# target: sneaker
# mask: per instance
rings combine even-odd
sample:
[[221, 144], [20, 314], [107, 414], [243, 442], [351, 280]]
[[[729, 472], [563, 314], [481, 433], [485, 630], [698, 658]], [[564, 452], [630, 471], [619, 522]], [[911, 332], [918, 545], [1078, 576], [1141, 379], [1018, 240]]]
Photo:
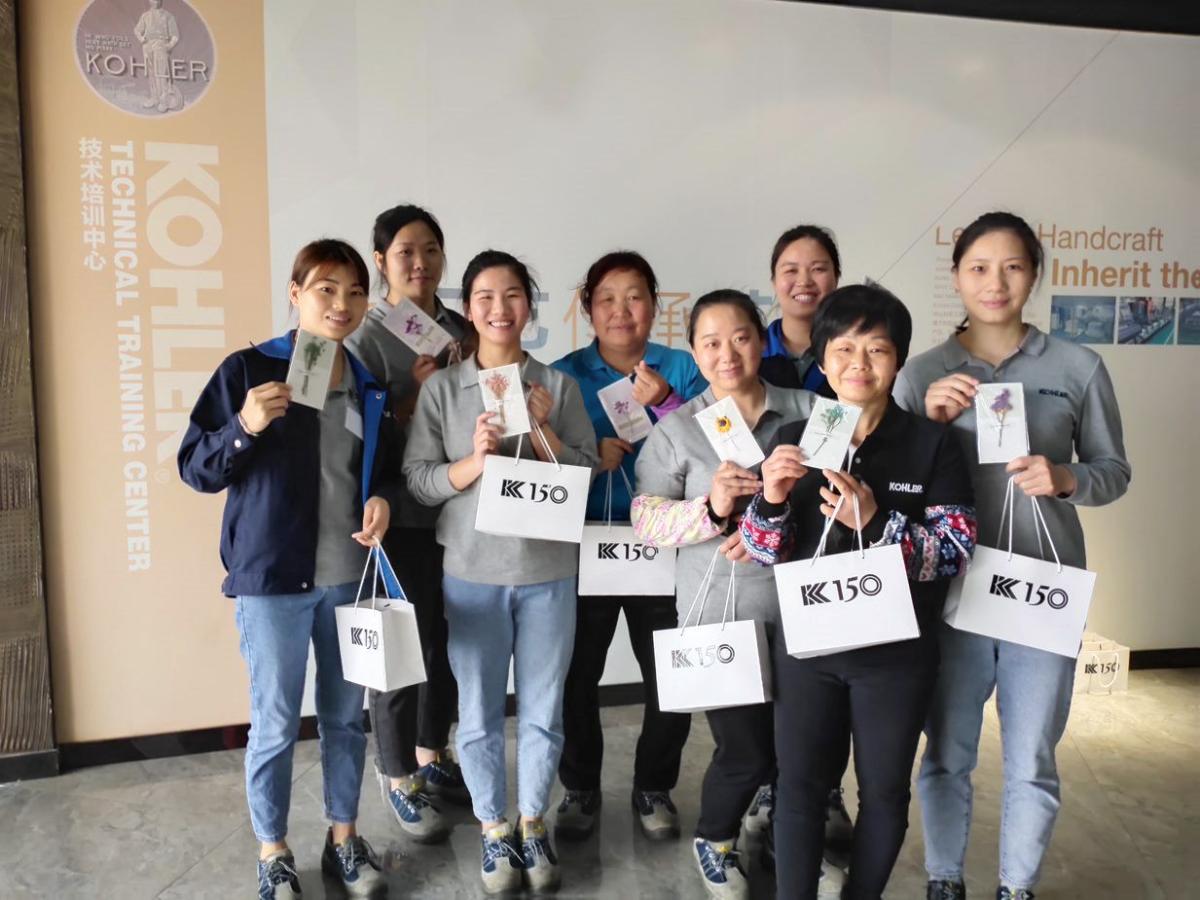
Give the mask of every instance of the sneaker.
[[949, 880], [929, 880], [927, 884], [926, 900], [965, 900], [966, 896], [965, 884], [961, 881]]
[[697, 837], [694, 841], [694, 857], [709, 896], [731, 900], [744, 900], [749, 897], [747, 880], [740, 866], [734, 842], [711, 842]]
[[293, 854], [290, 850], [280, 850], [264, 860], [260, 859], [257, 866], [258, 876], [258, 900], [290, 900], [290, 898], [300, 898], [302, 894]]
[[817, 898], [841, 898], [846, 882], [846, 876], [843, 870], [823, 859], [818, 886]]
[[759, 788], [745, 816], [744, 825], [747, 835], [760, 835], [768, 826], [774, 804], [773, 785], [764, 785]]
[[426, 794], [459, 805], [470, 805], [471, 799], [460, 766], [446, 751], [441, 751], [435, 760], [419, 768], [414, 774], [424, 779]]
[[667, 791], [639, 791], [635, 789], [632, 795], [632, 805], [639, 818], [643, 833], [649, 840], [661, 840], [676, 838], [680, 835], [678, 812]]
[[501, 823], [481, 835], [482, 851], [481, 875], [485, 891], [490, 894], [521, 891], [523, 864], [520, 850], [517, 846], [511, 826], [507, 823]]
[[389, 776], [377, 769], [377, 777], [383, 800], [404, 833], [419, 843], [436, 843], [448, 837], [450, 828], [428, 794], [424, 792], [425, 782], [417, 775], [405, 777], [401, 788], [392, 789]]
[[1035, 895], [1032, 890], [1025, 888], [1012, 888], [1001, 884], [997, 889], [996, 900], [1034, 900]]
[[546, 893], [558, 890], [561, 884], [561, 872], [543, 821], [522, 823], [522, 862], [524, 869], [524, 883], [535, 893]]
[[329, 829], [321, 859], [321, 868], [326, 875], [338, 880], [349, 897], [368, 897], [386, 887], [381, 865], [367, 841], [357, 834], [338, 844], [333, 844], [332, 829]]
[[844, 803], [843, 788], [834, 788], [829, 795], [826, 812], [824, 847], [825, 858], [837, 866], [843, 868], [848, 867], [854, 832], [853, 823]]
[[599, 790], [591, 790], [577, 791], [567, 790], [556, 812], [555, 825], [555, 834], [562, 840], [576, 841], [588, 838], [594, 830], [598, 811], [601, 804], [601, 794]]

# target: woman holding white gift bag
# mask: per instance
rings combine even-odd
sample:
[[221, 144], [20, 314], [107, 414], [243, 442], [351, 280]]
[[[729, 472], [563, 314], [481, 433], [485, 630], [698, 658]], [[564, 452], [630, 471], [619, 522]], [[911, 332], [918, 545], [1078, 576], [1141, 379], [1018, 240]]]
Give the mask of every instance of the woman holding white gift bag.
[[[968, 314], [963, 327], [941, 345], [912, 359], [896, 379], [895, 396], [899, 406], [951, 425], [970, 464], [983, 540], [993, 541], [998, 532], [1009, 478], [1022, 495], [1037, 498], [1062, 565], [1085, 566], [1084, 538], [1075, 506], [1108, 504], [1125, 493], [1132, 473], [1124, 451], [1120, 417], [1111, 381], [1101, 358], [1088, 348], [1046, 335], [1021, 317], [1042, 268], [1043, 252], [1036, 234], [1021, 217], [995, 211], [977, 218], [959, 236], [952, 253], [954, 281]], [[942, 668], [926, 728], [927, 744], [918, 782], [924, 824], [929, 898], [952, 900], [965, 896], [964, 863], [972, 806], [971, 773], [975, 766], [984, 705], [994, 689], [997, 693], [1004, 758], [1004, 780], [997, 897], [1031, 899], [1061, 801], [1054, 750], [1064, 731], [1070, 707], [1075, 661], [1064, 656], [941, 626]], [[979, 385], [994, 382], [1022, 383], [1030, 452], [1007, 464], [979, 465], [974, 401]], [[1026, 556], [1043, 557], [1033, 516], [1013, 516], [1013, 552]]]
[[[852, 734], [860, 798], [845, 896], [857, 900], [881, 897], [906, 833], [911, 768], [937, 669], [937, 628], [949, 580], [964, 568], [974, 544], [975, 526], [969, 478], [961, 452], [948, 430], [899, 409], [889, 398], [894, 378], [908, 351], [912, 320], [901, 302], [881, 287], [854, 285], [831, 292], [814, 319], [813, 348], [840, 404], [859, 409], [845, 470], [810, 470], [799, 444], [808, 422], [791, 422], [779, 430], [771, 454], [763, 464], [763, 491], [754, 497], [741, 523], [741, 535], [753, 559], [766, 565], [851, 550], [855, 540], [872, 547], [899, 544], [920, 636], [798, 659], [789, 656], [782, 640], [775, 644], [775, 730], [779, 772], [775, 809], [776, 871], [779, 896], [793, 898], [817, 897], [828, 793], [839, 781], [847, 744]], [[871, 592], [848, 593], [845, 602], [870, 603]], [[835, 646], [852, 646], [854, 634], [846, 634]], [[797, 603], [797, 598], [781, 596], [779, 603]]]
[[[678, 547], [676, 599], [680, 621], [684, 620], [718, 548], [734, 559], [743, 557], [735, 523], [749, 497], [762, 487], [757, 472], [728, 461], [722, 462], [695, 414], [728, 397], [735, 405], [750, 432], [739, 439], [765, 446], [782, 423], [807, 415], [816, 397], [811, 392], [773, 387], [758, 376], [765, 330], [758, 308], [746, 293], [721, 289], [698, 298], [689, 317], [688, 336], [696, 362], [711, 387], [660, 422], [645, 443], [636, 465], [638, 495], [633, 502], [630, 517], [639, 538], [661, 547]], [[720, 897], [746, 897], [747, 883], [735, 849], [742, 816], [760, 786], [774, 781], [773, 713], [769, 703], [710, 710], [706, 714], [716, 747], [702, 786], [700, 818], [695, 832], [694, 857], [709, 894]], [[774, 581], [768, 570], [741, 566], [736, 577], [737, 620], [761, 620], [772, 640], [777, 612]], [[720, 623], [731, 573], [723, 559], [715, 566], [700, 624]], [[729, 416], [717, 428], [733, 429]]]
[[248, 799], [254, 832], [261, 843], [257, 895], [264, 899], [301, 896], [296, 863], [286, 841], [292, 781], [292, 757], [299, 726], [309, 644], [317, 659], [316, 698], [327, 816], [330, 822], [321, 869], [339, 879], [352, 896], [366, 896], [383, 885], [379, 861], [355, 830], [366, 743], [362, 722], [363, 688], [343, 680], [334, 608], [354, 601], [367, 551], [386, 531], [399, 490], [398, 442], [384, 391], [341, 343], [361, 322], [367, 308], [368, 271], [360, 255], [344, 241], [323, 239], [302, 247], [294, 263], [288, 292], [303, 331], [327, 342], [318, 345], [334, 354], [329, 390], [320, 409], [292, 403], [293, 390], [286, 381], [298, 334], [293, 332], [228, 356], [198, 398], [178, 454], [180, 477], [197, 491], [227, 492], [220, 553], [227, 570], [223, 591], [235, 599], [241, 650], [250, 675], [251, 727], [245, 761]]
[[[443, 589], [449, 633], [449, 659], [459, 687], [458, 755], [477, 816], [482, 826], [482, 880], [489, 893], [519, 889], [523, 879], [535, 889], [554, 889], [561, 878], [543, 821], [562, 746], [562, 695], [574, 638], [577, 544], [484, 533], [475, 529], [485, 463], [494, 453], [591, 468], [597, 461], [595, 436], [576, 382], [530, 357], [521, 348], [521, 331], [532, 316], [536, 288], [526, 266], [510, 254], [491, 250], [479, 254], [466, 266], [462, 288], [464, 311], [478, 337], [477, 354], [430, 376], [421, 389], [405, 455], [404, 470], [411, 494], [426, 505], [443, 504], [436, 534], [445, 551]], [[502, 438], [500, 426], [485, 409], [479, 371], [518, 364], [524, 384], [533, 434]], [[518, 715], [518, 798], [521, 834], [519, 843], [506, 819], [504, 712], [510, 659], [514, 668]]]

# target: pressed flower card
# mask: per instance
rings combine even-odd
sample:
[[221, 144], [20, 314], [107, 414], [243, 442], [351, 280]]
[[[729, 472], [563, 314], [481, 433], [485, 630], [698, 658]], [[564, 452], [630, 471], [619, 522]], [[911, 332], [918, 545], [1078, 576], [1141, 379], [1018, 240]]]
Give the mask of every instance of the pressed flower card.
[[843, 470], [847, 451], [861, 412], [861, 408], [822, 397], [817, 399], [804, 430], [799, 445], [804, 455], [804, 465], [817, 469]]
[[436, 356], [454, 340], [451, 335], [411, 300], [404, 299], [387, 314], [382, 324], [412, 350], [419, 355]]
[[652, 429], [653, 425], [644, 407], [633, 398], [633, 385], [629, 378], [623, 378], [598, 391], [598, 397], [619, 438], [634, 444], [646, 437]]
[[493, 414], [492, 423], [499, 426], [504, 437], [526, 434], [532, 430], [522, 383], [520, 366], [516, 363], [479, 371], [479, 381], [485, 409]]
[[748, 469], [765, 460], [765, 455], [750, 430], [732, 397], [726, 397], [695, 414], [695, 419], [722, 461], [731, 461], [744, 468]]
[[327, 397], [335, 358], [338, 351], [338, 342], [297, 329], [295, 344], [287, 376], [286, 382], [292, 389], [291, 402], [322, 410]]
[[977, 446], [980, 463], [1001, 463], [1006, 464], [1015, 458], [1029, 454], [1028, 436], [1023, 388], [1022, 383], [979, 384], [975, 399]]

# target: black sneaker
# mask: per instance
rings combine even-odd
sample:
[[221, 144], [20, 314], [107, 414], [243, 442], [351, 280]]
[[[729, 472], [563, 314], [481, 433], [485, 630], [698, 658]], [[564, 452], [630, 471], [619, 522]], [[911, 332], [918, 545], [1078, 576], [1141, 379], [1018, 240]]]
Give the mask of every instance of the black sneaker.
[[414, 774], [424, 780], [425, 790], [431, 796], [442, 799], [458, 805], [470, 805], [471, 799], [460, 766], [447, 752], [440, 752], [435, 760], [419, 768]]
[[1035, 896], [1032, 890], [1025, 888], [1017, 889], [1002, 885], [997, 888], [996, 900], [1034, 900]]
[[965, 900], [966, 896], [965, 884], [961, 881], [945, 880], [929, 880], [927, 884], [926, 900]]
[[601, 792], [597, 790], [574, 791], [568, 789], [556, 811], [555, 826], [555, 835], [563, 840], [577, 841], [587, 839], [594, 830], [597, 816], [601, 803]]
[[678, 837], [680, 833], [678, 813], [667, 791], [641, 791], [634, 789], [632, 796], [632, 806], [638, 817], [644, 835], [651, 840], [664, 840]]
[[258, 900], [292, 900], [292, 898], [300, 898], [302, 894], [293, 854], [290, 850], [283, 850], [274, 854], [267, 859], [258, 861]]
[[354, 835], [339, 844], [333, 844], [332, 829], [329, 829], [321, 859], [321, 867], [324, 874], [338, 881], [350, 897], [367, 897], [372, 896], [386, 886], [381, 865], [367, 841], [360, 836]]
[[827, 801], [824, 846], [824, 853], [827, 860], [836, 865], [843, 868], [847, 867], [853, 842], [853, 823], [845, 806], [842, 787], [832, 790]]

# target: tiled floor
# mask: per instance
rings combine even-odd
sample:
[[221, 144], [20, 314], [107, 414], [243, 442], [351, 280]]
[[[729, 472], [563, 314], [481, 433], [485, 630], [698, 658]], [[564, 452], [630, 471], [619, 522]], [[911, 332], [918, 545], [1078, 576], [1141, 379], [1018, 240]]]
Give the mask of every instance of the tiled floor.
[[[227, 898], [252, 896], [255, 847], [245, 811], [240, 751], [87, 769], [49, 780], [0, 786], [0, 898]], [[1064, 783], [1064, 803], [1038, 898], [1197, 898], [1200, 889], [1200, 669], [1132, 673], [1128, 695], [1077, 697], [1067, 736], [1058, 753]], [[597, 838], [582, 844], [560, 844], [565, 897], [688, 898], [702, 896], [684, 841], [656, 846], [633, 834], [628, 802], [628, 769], [640, 714], [635, 707], [605, 710], [608, 744], [603, 819]], [[463, 812], [448, 844], [421, 848], [398, 835], [385, 814], [372, 780], [365, 786], [360, 827], [386, 859], [391, 897], [478, 897], [478, 829]], [[977, 814], [969, 855], [969, 886], [974, 897], [992, 897], [998, 828], [999, 748], [994, 711], [987, 718], [976, 787]], [[308, 899], [326, 896], [317, 863], [323, 834], [320, 772], [315, 741], [298, 746], [291, 836]], [[686, 829], [694, 824], [698, 809], [698, 786], [712, 744], [702, 717], [696, 718], [677, 798]], [[887, 893], [889, 899], [924, 896], [920, 820], [914, 799], [909, 837]], [[754, 896], [771, 897], [771, 881], [752, 865]]]

